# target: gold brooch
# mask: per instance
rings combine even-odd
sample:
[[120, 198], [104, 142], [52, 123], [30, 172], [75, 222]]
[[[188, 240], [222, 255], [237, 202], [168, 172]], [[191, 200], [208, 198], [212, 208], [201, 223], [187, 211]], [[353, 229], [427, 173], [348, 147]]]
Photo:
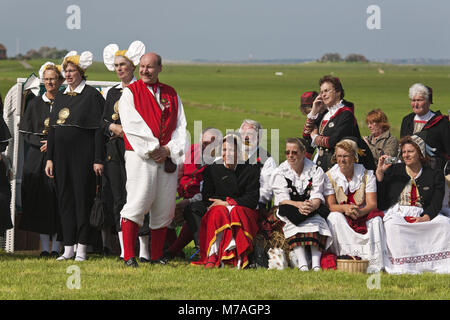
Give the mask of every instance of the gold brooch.
[[49, 127], [50, 118], [48, 116], [44, 121], [44, 130], [41, 132], [45, 135], [49, 134], [48, 133]]
[[70, 110], [68, 108], [64, 108], [59, 111], [58, 116], [57, 124], [61, 124], [65, 123], [65, 120], [69, 117], [70, 113]]
[[119, 111], [118, 109], [119, 105], [119, 101], [116, 101], [115, 105], [114, 103], [114, 108], [113, 108], [115, 113], [112, 115], [112, 119], [115, 121], [119, 119]]
[[71, 96], [75, 96], [78, 94], [76, 92], [70, 91], [66, 93], [67, 95]]

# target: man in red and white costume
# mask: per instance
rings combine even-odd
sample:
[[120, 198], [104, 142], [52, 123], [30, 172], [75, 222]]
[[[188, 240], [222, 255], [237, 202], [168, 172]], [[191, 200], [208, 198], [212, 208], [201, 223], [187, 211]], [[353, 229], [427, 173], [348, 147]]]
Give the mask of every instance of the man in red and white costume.
[[[121, 212], [125, 266], [138, 267], [135, 257], [135, 245], [139, 228], [143, 223], [145, 214], [150, 211], [151, 249], [151, 263], [167, 264], [162, 257], [167, 228], [170, 224], [174, 216], [177, 187], [177, 179], [176, 164], [182, 163], [184, 159], [186, 140], [186, 121], [183, 106], [179, 97], [173, 88], [158, 81], [158, 75], [162, 70], [161, 57], [155, 53], [147, 53], [141, 57], [139, 71], [140, 79], [125, 88], [119, 101], [119, 112], [124, 132], [125, 154], [127, 200]], [[172, 173], [169, 167], [174, 167]]]

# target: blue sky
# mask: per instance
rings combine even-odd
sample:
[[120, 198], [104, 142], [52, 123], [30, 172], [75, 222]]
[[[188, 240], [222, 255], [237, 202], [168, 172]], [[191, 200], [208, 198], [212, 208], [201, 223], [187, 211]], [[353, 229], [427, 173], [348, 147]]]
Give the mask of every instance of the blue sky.
[[[284, 0], [273, 1], [263, 0], [188, 0], [145, 1], [129, 0], [125, 1], [83, 0], [2, 0], [0, 12], [0, 40], [8, 49], [8, 56], [16, 55], [18, 43], [20, 53], [46, 45], [63, 49], [82, 51], [89, 50], [93, 52], [95, 60], [101, 60], [103, 48], [110, 43], [117, 43], [121, 49], [126, 49], [133, 40], [142, 40], [150, 50], [160, 53], [167, 60], [207, 59], [212, 60], [245, 60], [251, 56], [255, 59], [297, 59], [318, 58], [326, 52], [337, 52], [344, 56], [349, 53], [360, 53], [371, 59], [400, 58], [450, 58], [450, 0], [419, 1], [415, 0], [324, 0], [318, 1]], [[368, 30], [366, 22], [371, 15], [365, 12], [370, 5], [377, 5], [380, 9], [381, 29]], [[66, 22], [70, 15], [65, 12], [71, 4], [80, 7], [80, 29], [67, 29]]]

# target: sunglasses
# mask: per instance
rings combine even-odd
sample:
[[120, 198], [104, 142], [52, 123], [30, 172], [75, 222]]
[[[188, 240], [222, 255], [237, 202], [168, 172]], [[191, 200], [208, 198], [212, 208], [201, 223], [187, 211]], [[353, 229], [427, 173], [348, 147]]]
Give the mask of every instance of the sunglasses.
[[291, 155], [289, 154], [296, 155], [299, 153], [297, 151], [293, 150], [294, 151], [288, 150], [286, 150], [285, 153], [287, 155]]

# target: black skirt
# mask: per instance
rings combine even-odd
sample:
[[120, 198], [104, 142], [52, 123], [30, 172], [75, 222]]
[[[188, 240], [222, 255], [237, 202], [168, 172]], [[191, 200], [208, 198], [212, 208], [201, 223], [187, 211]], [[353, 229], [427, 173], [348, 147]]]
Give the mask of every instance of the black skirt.
[[57, 203], [55, 187], [53, 179], [48, 178], [45, 173], [46, 155], [34, 146], [30, 146], [27, 153], [23, 169], [21, 196], [22, 194], [22, 216], [19, 225], [19, 229], [39, 233], [52, 235], [56, 233], [60, 233], [60, 223], [59, 216], [57, 212]]
[[10, 207], [11, 195], [11, 186], [8, 179], [6, 175], [6, 168], [3, 162], [0, 159], [0, 236], [7, 230], [13, 227], [11, 219]]

